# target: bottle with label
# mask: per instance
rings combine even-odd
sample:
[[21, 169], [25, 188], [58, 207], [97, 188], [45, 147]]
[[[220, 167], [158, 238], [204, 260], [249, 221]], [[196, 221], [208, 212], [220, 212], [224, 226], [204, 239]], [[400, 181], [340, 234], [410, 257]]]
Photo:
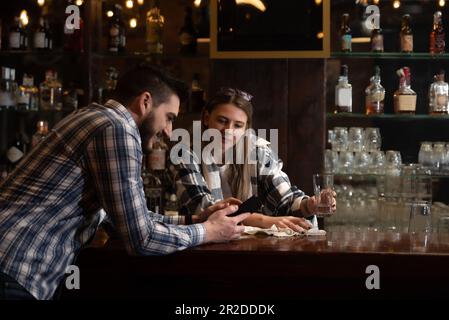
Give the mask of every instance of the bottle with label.
[[40, 96], [40, 108], [43, 110], [54, 110], [58, 111], [62, 110], [62, 86], [57, 77], [57, 73], [52, 70], [48, 70], [46, 73], [45, 81], [41, 84], [39, 88]]
[[197, 113], [201, 112], [204, 106], [205, 102], [205, 93], [203, 88], [201, 87], [200, 82], [200, 77], [198, 73], [195, 73], [193, 77], [192, 83], [191, 86], [191, 111], [193, 112], [197, 112]]
[[411, 89], [411, 75], [409, 67], [403, 67], [397, 71], [398, 76], [400, 77], [399, 88], [394, 94], [394, 113], [403, 113], [414, 114], [416, 111], [416, 104], [417, 96], [416, 92]]
[[401, 52], [408, 53], [412, 53], [413, 51], [413, 34], [412, 30], [410, 26], [410, 16], [409, 14], [405, 14], [402, 18], [400, 36], [400, 42]]
[[27, 152], [27, 144], [24, 140], [20, 132], [16, 133], [15, 139], [8, 149], [6, 155], [8, 162], [11, 167], [15, 167], [19, 162], [25, 155]]
[[186, 7], [185, 12], [184, 24], [180, 30], [179, 33], [180, 49], [180, 53], [184, 55], [195, 55], [197, 48], [197, 33], [194, 26], [192, 14], [192, 7]]
[[71, 82], [69, 86], [63, 93], [63, 110], [66, 112], [72, 112], [77, 110], [78, 108], [78, 90], [73, 82]]
[[49, 132], [48, 127], [48, 122], [46, 121], [38, 121], [37, 124], [37, 128], [36, 132], [32, 137], [31, 143], [31, 147], [33, 148], [38, 145], [41, 141], [45, 139]]
[[429, 114], [438, 115], [445, 114], [449, 114], [449, 85], [445, 81], [445, 73], [442, 69], [434, 78], [435, 81], [430, 85], [429, 94]]
[[342, 15], [341, 27], [340, 30], [341, 44], [341, 48], [342, 52], [351, 52], [352, 50], [352, 35], [351, 30], [349, 26], [349, 15], [350, 14], [346, 13]]
[[[371, 33], [371, 51], [374, 52], [384, 52], [384, 39], [383, 35], [382, 30], [379, 25], [374, 28]], [[379, 19], [380, 21], [380, 17], [379, 15]]]
[[163, 200], [163, 191], [162, 184], [159, 178], [147, 169], [148, 160], [147, 162], [147, 156], [144, 156], [142, 166], [142, 176], [144, 191], [146, 199], [147, 205], [148, 210], [155, 213], [162, 214]]
[[23, 27], [19, 17], [15, 17], [14, 19], [14, 23], [10, 29], [9, 34], [9, 49], [14, 50], [25, 50], [27, 47], [27, 42], [26, 33]]
[[[84, 30], [84, 21], [80, 15], [79, 22], [79, 28], [77, 28], [76, 23], [73, 26], [72, 24], [68, 25], [67, 22], [72, 23], [74, 19], [70, 19], [70, 13], [66, 13], [64, 28], [64, 50], [67, 51], [76, 52], [80, 53], [84, 52], [84, 40], [83, 36]], [[72, 0], [67, 1], [67, 5], [76, 5], [76, 1]]]
[[52, 48], [52, 40], [50, 35], [50, 31], [48, 27], [47, 28], [48, 24], [46, 21], [42, 16], [39, 20], [39, 26], [34, 34], [33, 42], [34, 44], [34, 48], [38, 50], [51, 50]]
[[445, 33], [443, 27], [442, 18], [442, 14], [440, 11], [436, 11], [434, 15], [433, 28], [432, 32], [430, 34], [430, 53], [433, 54], [439, 54], [444, 53], [445, 49]]
[[166, 170], [166, 155], [168, 147], [167, 146], [163, 141], [162, 137], [155, 136], [155, 140], [148, 155], [148, 169], [154, 171], [159, 171]]
[[154, 54], [163, 54], [163, 46], [162, 37], [165, 20], [163, 15], [161, 14], [157, 0], [155, 0], [153, 6], [147, 14], [146, 21], [146, 39], [147, 49], [149, 53]]
[[18, 110], [25, 111], [38, 111], [39, 107], [39, 99], [38, 95], [39, 91], [37, 87], [34, 84], [34, 79], [32, 75], [24, 74], [23, 79], [23, 83], [19, 88], [19, 92], [17, 100], [17, 106]]
[[381, 83], [380, 70], [379, 66], [375, 66], [375, 75], [370, 79], [370, 83], [365, 91], [366, 99], [365, 98], [366, 113], [367, 115], [376, 114], [384, 114], [384, 108], [385, 90]]
[[340, 113], [341, 112], [345, 112], [352, 113], [352, 85], [348, 81], [348, 65], [342, 65], [340, 75], [338, 81], [338, 83], [335, 88], [335, 97], [336, 111]]
[[98, 89], [98, 99], [97, 99], [99, 104], [104, 104], [112, 95], [116, 87], [118, 78], [118, 72], [116, 68], [111, 66], [110, 68], [109, 66], [106, 72], [104, 81], [104, 85]]
[[109, 28], [109, 33], [108, 50], [115, 53], [124, 51], [126, 42], [126, 38], [124, 30], [124, 25], [121, 19], [122, 8], [118, 3], [114, 7], [114, 16], [110, 19]]
[[17, 102], [16, 97], [16, 92], [12, 81], [11, 80], [11, 72], [13, 69], [5, 67], [2, 67], [1, 71], [2, 71], [1, 77], [0, 88], [0, 110], [10, 110], [8, 109], [15, 110]]

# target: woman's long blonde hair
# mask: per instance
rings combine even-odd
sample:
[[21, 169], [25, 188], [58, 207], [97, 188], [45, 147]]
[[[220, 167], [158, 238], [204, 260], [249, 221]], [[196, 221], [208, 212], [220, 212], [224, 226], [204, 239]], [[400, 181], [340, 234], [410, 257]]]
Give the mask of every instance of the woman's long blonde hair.
[[[203, 109], [201, 119], [201, 128], [203, 133], [207, 128], [204, 124], [206, 113], [211, 115], [212, 111], [221, 105], [226, 104], [231, 104], [245, 112], [247, 116], [247, 121], [245, 130], [253, 128], [252, 127], [253, 106], [251, 102], [252, 96], [247, 93], [237, 89], [227, 88], [222, 88], [208, 101]], [[250, 188], [251, 184], [250, 177], [250, 171], [249, 164], [245, 160], [243, 164], [238, 164], [234, 161], [230, 166], [231, 172], [228, 183], [231, 187], [232, 195], [244, 201], [250, 197]], [[244, 141], [244, 160], [248, 159], [248, 145], [247, 141]], [[242, 139], [248, 139], [247, 135], [243, 135]], [[234, 158], [236, 154], [235, 145], [234, 148]]]

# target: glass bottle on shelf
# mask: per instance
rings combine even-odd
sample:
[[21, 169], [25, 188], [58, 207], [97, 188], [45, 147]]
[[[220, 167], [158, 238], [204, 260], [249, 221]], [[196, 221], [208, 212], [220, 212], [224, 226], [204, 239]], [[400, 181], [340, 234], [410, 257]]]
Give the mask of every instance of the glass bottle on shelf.
[[18, 109], [22, 111], [38, 111], [39, 105], [39, 92], [38, 88], [34, 84], [34, 79], [32, 75], [24, 74], [22, 84], [19, 88], [19, 92], [17, 102]]
[[99, 88], [98, 91], [98, 103], [103, 104], [111, 97], [114, 90], [115, 90], [118, 78], [118, 72], [116, 68], [111, 66], [107, 70], [105, 75], [104, 86]]
[[[372, 30], [371, 35], [371, 51], [374, 52], [384, 52], [384, 39], [382, 31], [383, 30], [379, 27], [381, 26], [377, 26]], [[380, 16], [379, 19], [380, 21]]]
[[21, 133], [17, 132], [15, 136], [15, 139], [8, 149], [6, 153], [6, 156], [9, 163], [10, 167], [15, 167], [19, 162], [25, 155], [27, 151], [27, 145], [25, 141], [21, 138], [23, 137]]
[[15, 17], [14, 19], [14, 23], [10, 29], [8, 37], [9, 43], [9, 49], [14, 50], [26, 50], [27, 48], [27, 40], [26, 33], [21, 22], [19, 17]]
[[163, 189], [161, 181], [156, 175], [147, 168], [148, 163], [147, 156], [144, 156], [142, 166], [142, 177], [145, 195], [147, 204], [147, 208], [152, 212], [156, 213], [161, 214], [163, 213], [162, 209], [163, 205]]
[[433, 54], [439, 54], [444, 53], [445, 49], [445, 33], [443, 28], [442, 17], [442, 12], [438, 11], [434, 13], [433, 29], [431, 33], [430, 34], [430, 53]]
[[413, 34], [412, 30], [410, 26], [410, 16], [409, 14], [405, 14], [402, 18], [400, 36], [400, 42], [401, 52], [408, 53], [412, 53], [413, 51]]
[[123, 29], [124, 25], [121, 20], [121, 16], [122, 8], [119, 4], [115, 4], [114, 9], [114, 14], [110, 20], [109, 27], [108, 50], [115, 53], [124, 51], [125, 47], [125, 34]]
[[346, 13], [342, 15], [341, 26], [340, 30], [341, 48], [342, 52], [351, 52], [352, 50], [352, 35], [351, 30], [349, 26], [349, 15], [350, 14]]
[[69, 112], [76, 111], [78, 108], [78, 90], [73, 82], [71, 82], [69, 86], [66, 90], [63, 91], [63, 99], [62, 97], [63, 103], [63, 109], [65, 112]]
[[54, 110], [58, 111], [62, 110], [62, 86], [57, 77], [57, 73], [52, 70], [48, 70], [45, 77], [46, 81], [42, 82], [39, 88], [40, 96], [40, 108], [43, 110]]
[[19, 95], [19, 86], [17, 82], [16, 81], [16, 70], [12, 68], [10, 68], [10, 85], [11, 91], [13, 98], [14, 102], [14, 106], [17, 107], [17, 99]]
[[146, 43], [148, 52], [152, 54], [163, 54], [163, 46], [162, 37], [165, 20], [163, 15], [161, 15], [159, 4], [157, 0], [155, 0], [151, 9], [148, 11], [146, 19]]
[[342, 65], [338, 82], [335, 88], [335, 97], [336, 111], [340, 113], [340, 112], [344, 112], [351, 113], [352, 111], [352, 85], [348, 81], [348, 65]]
[[445, 81], [445, 74], [444, 70], [440, 70], [438, 74], [434, 76], [434, 82], [430, 85], [429, 94], [429, 114], [438, 115], [445, 114], [449, 114], [449, 85]]
[[50, 30], [49, 30], [47, 21], [42, 17], [40, 18], [39, 19], [39, 25], [35, 33], [34, 32], [33, 44], [35, 49], [40, 50], [51, 50], [52, 48], [52, 40], [50, 34]]
[[385, 90], [381, 83], [380, 69], [378, 65], [375, 68], [375, 75], [370, 79], [370, 83], [365, 91], [366, 99], [365, 98], [366, 113], [367, 115], [378, 114], [384, 114], [384, 108]]
[[35, 133], [32, 137], [31, 143], [31, 147], [33, 148], [37, 145], [43, 140], [45, 139], [49, 132], [48, 127], [48, 122], [46, 121], [38, 121], [37, 124], [37, 129]]
[[416, 92], [411, 89], [411, 75], [409, 67], [403, 67], [397, 71], [398, 76], [400, 77], [399, 86], [398, 90], [394, 94], [394, 113], [403, 113], [414, 114], [416, 110], [416, 104], [417, 96]]
[[1, 73], [0, 92], [0, 110], [16, 109], [16, 93], [14, 90], [11, 79], [11, 68], [3, 67], [1, 69], [2, 75]]
[[192, 7], [185, 7], [185, 14], [184, 23], [182, 27], [179, 32], [180, 53], [184, 55], [195, 55], [197, 48], [197, 33], [194, 26], [192, 14]]

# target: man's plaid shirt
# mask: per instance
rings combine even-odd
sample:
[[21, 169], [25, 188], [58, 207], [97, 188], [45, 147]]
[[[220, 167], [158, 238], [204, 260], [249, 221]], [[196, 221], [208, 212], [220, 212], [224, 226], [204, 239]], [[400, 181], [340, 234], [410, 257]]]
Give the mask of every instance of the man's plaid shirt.
[[147, 210], [141, 175], [142, 154], [140, 134], [135, 122], [125, 107], [113, 100], [109, 100], [104, 106], [94, 105], [82, 109], [62, 120], [42, 142], [30, 152], [20, 164], [0, 186], [0, 271], [15, 279], [37, 299], [48, 299], [52, 298], [69, 265], [73, 263], [80, 249], [93, 237], [105, 211], [118, 231], [129, 253], [141, 255], [166, 254], [202, 243], [204, 239], [205, 229], [203, 225], [174, 225], [183, 222], [183, 218], [161, 216]]

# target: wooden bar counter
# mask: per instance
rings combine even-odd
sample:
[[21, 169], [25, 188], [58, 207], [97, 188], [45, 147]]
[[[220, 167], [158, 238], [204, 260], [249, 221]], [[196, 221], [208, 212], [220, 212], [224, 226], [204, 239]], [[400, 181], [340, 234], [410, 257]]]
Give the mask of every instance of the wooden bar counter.
[[[449, 237], [433, 234], [428, 237], [397, 233], [349, 229], [342, 231], [329, 231], [325, 237], [303, 237], [277, 238], [269, 236], [245, 236], [238, 240], [227, 243], [204, 245], [166, 256], [135, 257], [128, 256], [118, 241], [109, 241], [103, 246], [95, 246], [84, 249], [77, 260], [81, 275], [81, 290], [63, 291], [61, 299], [104, 299], [108, 298], [159, 299], [169, 301], [220, 300], [247, 301], [290, 301], [314, 298], [326, 299], [331, 298], [375, 298], [449, 298]], [[367, 289], [366, 282], [372, 271], [367, 273], [367, 266], [378, 266], [380, 289]]]

